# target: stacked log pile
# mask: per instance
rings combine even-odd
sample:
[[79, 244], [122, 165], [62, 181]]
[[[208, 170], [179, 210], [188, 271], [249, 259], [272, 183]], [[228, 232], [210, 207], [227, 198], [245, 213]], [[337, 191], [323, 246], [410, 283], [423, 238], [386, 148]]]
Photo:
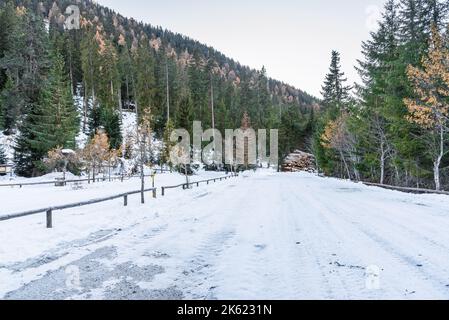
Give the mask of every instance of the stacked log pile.
[[303, 171], [310, 172], [316, 172], [316, 163], [314, 155], [297, 150], [286, 157], [282, 166], [282, 172], [299, 172]]

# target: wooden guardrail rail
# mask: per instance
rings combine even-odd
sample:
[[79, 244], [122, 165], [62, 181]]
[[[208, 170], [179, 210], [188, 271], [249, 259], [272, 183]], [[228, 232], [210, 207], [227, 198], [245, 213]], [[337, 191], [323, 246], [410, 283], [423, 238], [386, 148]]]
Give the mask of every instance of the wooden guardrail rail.
[[186, 183], [170, 186], [165, 186], [161, 187], [161, 195], [165, 197], [165, 191], [168, 189], [174, 189], [181, 188], [181, 186], [184, 190], [189, 188], [192, 185], [197, 185], [198, 188], [199, 186], [199, 185], [204, 183], [209, 184], [209, 183], [219, 181], [226, 180], [233, 177], [237, 177], [239, 175], [237, 174], [232, 174], [226, 176], [204, 180]]
[[[25, 182], [21, 183], [21, 182], [16, 183], [4, 184], [0, 184], [0, 187], [17, 187], [17, 186], [21, 188], [25, 186], [48, 185], [60, 183], [66, 184], [69, 183], [76, 183], [94, 181], [93, 179], [83, 179], [69, 180], [65, 180], [61, 179], [61, 180], [48, 181], [36, 182]], [[104, 179], [102, 178], [95, 178], [95, 182], [100, 182], [104, 181], [109, 180], [108, 178]], [[119, 180], [123, 180], [122, 179], [121, 177], [111, 177], [111, 181]]]
[[[90, 205], [122, 198], [124, 206], [128, 206], [128, 196], [136, 194], [142, 194], [141, 190], [136, 191], [133, 191], [110, 196], [102, 198], [93, 199], [89, 200], [65, 205], [53, 206], [16, 213], [3, 215], [0, 215], [0, 221], [4, 221], [34, 215], [41, 213], [46, 213], [46, 224], [47, 228], [53, 228], [53, 212]], [[226, 180], [239, 175], [237, 174], [232, 174], [226, 176], [204, 180], [186, 183], [174, 186], [166, 186], [162, 187], [162, 196], [165, 196], [165, 190], [168, 189], [180, 188], [187, 189], [192, 185], [196, 185], [198, 186], [203, 183], [208, 183]], [[144, 192], [152, 192], [153, 198], [157, 198], [157, 188], [150, 188], [143, 191]], [[79, 180], [74, 180], [74, 182], [79, 182]], [[32, 183], [35, 184], [43, 184], [41, 183]], [[50, 182], [55, 184], [55, 181]]]
[[[33, 182], [21, 182], [4, 184], [0, 184], [0, 187], [18, 187], [22, 188], [24, 186], [48, 185], [60, 183], [65, 185], [69, 183], [92, 182], [107, 182], [118, 181], [116, 180], [122, 181], [133, 178], [140, 178], [140, 175], [125, 176], [121, 176], [101, 177], [96, 177], [95, 180], [93, 178], [89, 179], [81, 179], [63, 180], [63, 179], [51, 181]], [[165, 172], [171, 172], [167, 170], [162, 170], [158, 169], [157, 171], [162, 173]], [[145, 175], [145, 177], [151, 177], [151, 175]]]
[[[4, 215], [0, 215], [0, 221], [4, 221], [37, 214], [42, 213], [46, 213], [47, 228], [53, 228], [52, 218], [53, 211], [58, 211], [63, 210], [95, 204], [108, 201], [114, 200], [119, 198], [123, 198], [124, 206], [128, 205], [128, 195], [141, 194], [142, 190], [137, 191], [128, 192], [106, 197], [94, 199], [86, 201], [63, 205], [49, 207], [38, 209], [17, 213]], [[156, 198], [157, 188], [150, 188], [143, 191], [145, 192], [152, 192], [154, 198]]]
[[391, 190], [401, 191], [403, 192], [419, 194], [438, 194], [449, 195], [449, 192], [445, 191], [440, 191], [428, 189], [418, 188], [403, 187], [387, 185], [383, 184], [364, 182], [361, 182], [364, 184], [368, 186], [373, 186]]

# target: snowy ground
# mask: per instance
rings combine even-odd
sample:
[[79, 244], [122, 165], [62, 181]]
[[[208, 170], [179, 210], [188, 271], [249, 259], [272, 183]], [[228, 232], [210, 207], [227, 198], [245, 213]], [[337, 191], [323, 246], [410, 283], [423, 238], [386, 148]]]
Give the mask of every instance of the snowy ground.
[[[263, 171], [187, 191], [169, 190], [166, 197], [148, 200], [146, 205], [140, 205], [137, 198], [130, 198], [129, 207], [123, 208], [121, 200], [59, 213], [54, 217], [55, 228], [47, 231], [43, 214], [0, 223], [0, 298], [13, 299], [295, 299], [449, 299], [449, 197], [441, 195], [412, 195], [304, 174], [282, 174]], [[117, 183], [89, 186], [90, 190], [72, 191], [69, 187], [57, 190], [54, 186], [18, 189], [0, 189], [1, 212], [28, 208], [58, 199], [73, 200], [84, 193], [97, 196], [118, 191], [139, 188], [137, 180], [123, 184]], [[175, 175], [165, 175], [159, 179], [174, 180], [183, 178]], [[372, 275], [375, 265], [380, 273]]]

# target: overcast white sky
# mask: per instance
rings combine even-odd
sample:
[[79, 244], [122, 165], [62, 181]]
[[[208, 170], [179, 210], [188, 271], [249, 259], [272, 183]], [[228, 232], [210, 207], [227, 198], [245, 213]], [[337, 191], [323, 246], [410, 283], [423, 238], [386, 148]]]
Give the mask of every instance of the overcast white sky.
[[183, 34], [213, 47], [242, 64], [259, 69], [264, 65], [270, 77], [286, 82], [319, 97], [322, 83], [329, 66], [331, 50], [335, 49], [341, 53], [343, 69], [351, 83], [359, 79], [354, 69], [356, 59], [360, 57], [360, 43], [369, 37], [370, 28], [374, 28], [376, 20], [385, 0], [221, 0], [156, 0], [98, 0], [99, 3], [115, 10], [125, 16], [130, 17]]

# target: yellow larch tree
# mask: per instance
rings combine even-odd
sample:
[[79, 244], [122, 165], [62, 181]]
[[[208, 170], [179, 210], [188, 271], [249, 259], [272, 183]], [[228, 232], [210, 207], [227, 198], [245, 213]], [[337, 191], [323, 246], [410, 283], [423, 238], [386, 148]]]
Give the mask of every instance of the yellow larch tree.
[[108, 161], [110, 156], [111, 156], [110, 149], [109, 139], [107, 135], [104, 130], [99, 129], [88, 145], [87, 144], [84, 150], [83, 155], [84, 160], [87, 161], [89, 168], [92, 172], [93, 176], [94, 183], [97, 170], [100, 171], [104, 162], [104, 161]]

